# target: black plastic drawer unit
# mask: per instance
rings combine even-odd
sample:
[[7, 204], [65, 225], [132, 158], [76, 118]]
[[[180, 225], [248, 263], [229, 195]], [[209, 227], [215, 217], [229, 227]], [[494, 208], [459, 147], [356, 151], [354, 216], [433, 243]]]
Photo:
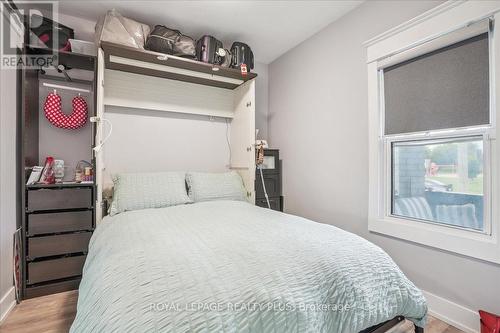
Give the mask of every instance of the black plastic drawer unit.
[[82, 187], [84, 188], [68, 188], [46, 189], [28, 190], [27, 203], [27, 211], [54, 210], [84, 208], [88, 208], [92, 207], [92, 188]]
[[93, 210], [85, 210], [83, 211], [73, 211], [37, 214], [28, 214], [28, 234], [29, 236], [44, 234], [76, 231], [91, 230], [93, 227]]
[[95, 227], [95, 210], [93, 206], [95, 186], [91, 184], [58, 184], [46, 185], [39, 184], [26, 188], [25, 206], [24, 263], [23, 269], [24, 287], [24, 298], [35, 297], [77, 288], [81, 279], [82, 271], [92, 234]]
[[28, 255], [30, 259], [59, 255], [86, 252], [88, 251], [88, 245], [92, 232], [82, 232], [80, 233], [75, 233], [55, 235], [35, 237], [30, 237], [28, 240]]
[[86, 258], [85, 254], [80, 256], [67, 257], [49, 260], [40, 261], [28, 263], [28, 284], [34, 284], [54, 280], [73, 277], [81, 275], [81, 272]]

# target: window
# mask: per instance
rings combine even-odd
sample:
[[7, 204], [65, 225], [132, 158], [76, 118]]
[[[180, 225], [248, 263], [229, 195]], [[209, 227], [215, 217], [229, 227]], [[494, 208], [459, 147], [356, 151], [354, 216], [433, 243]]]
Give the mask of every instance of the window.
[[[391, 165], [387, 176], [391, 193], [388, 205], [389, 214], [409, 221], [428, 222], [480, 232], [486, 231], [484, 220], [485, 199], [484, 176], [484, 148], [483, 137], [476, 134], [487, 135], [490, 119], [489, 56], [489, 33], [485, 32], [390, 66], [381, 70], [385, 119], [383, 137], [388, 148], [388, 159]], [[471, 129], [475, 130], [475, 135], [466, 135]], [[414, 135], [424, 133], [421, 137]]]
[[370, 231], [498, 263], [500, 259], [500, 131], [497, 125], [500, 109], [497, 103], [500, 84], [499, 70], [500, 62], [500, 34], [495, 33], [493, 21], [500, 19], [498, 8], [485, 8], [481, 15], [473, 11], [478, 9], [474, 3], [467, 2], [433, 15], [431, 19], [425, 16], [367, 42], [369, 121], [369, 217], [368, 226]]
[[484, 231], [483, 215], [484, 199], [484, 183], [483, 164], [484, 158], [482, 137], [433, 140], [401, 141], [392, 143], [392, 194], [391, 211], [392, 215], [478, 231]]

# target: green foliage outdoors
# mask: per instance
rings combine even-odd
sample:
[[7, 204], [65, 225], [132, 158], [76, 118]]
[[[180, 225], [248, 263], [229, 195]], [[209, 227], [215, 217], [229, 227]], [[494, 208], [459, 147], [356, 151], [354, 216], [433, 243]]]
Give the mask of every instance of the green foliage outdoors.
[[[439, 165], [441, 165], [439, 173], [449, 173], [456, 172], [452, 166], [456, 166], [458, 162], [458, 145], [463, 143], [453, 143], [451, 144], [447, 143], [445, 144], [439, 144], [431, 146], [426, 146], [426, 153], [425, 151], [426, 158]], [[482, 167], [483, 153], [479, 146], [473, 142], [467, 143], [468, 159], [468, 175], [469, 179], [476, 179], [482, 172]]]

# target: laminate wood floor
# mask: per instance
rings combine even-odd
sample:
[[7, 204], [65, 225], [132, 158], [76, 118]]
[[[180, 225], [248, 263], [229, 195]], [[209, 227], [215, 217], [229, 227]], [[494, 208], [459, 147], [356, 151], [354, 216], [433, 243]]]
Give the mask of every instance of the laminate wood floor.
[[[76, 290], [62, 293], [30, 299], [23, 302], [15, 307], [0, 326], [0, 333], [64, 333], [68, 332], [76, 312], [76, 306], [78, 295]], [[461, 333], [462, 331], [435, 318], [430, 317], [425, 333]], [[392, 329], [389, 333], [413, 333], [413, 325], [408, 321]]]

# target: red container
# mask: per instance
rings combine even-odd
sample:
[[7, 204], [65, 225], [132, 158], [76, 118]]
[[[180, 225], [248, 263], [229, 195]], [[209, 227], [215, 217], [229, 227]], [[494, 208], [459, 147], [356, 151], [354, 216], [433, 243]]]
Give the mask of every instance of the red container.
[[480, 310], [479, 311], [481, 326], [481, 333], [500, 333], [500, 316], [493, 314]]

